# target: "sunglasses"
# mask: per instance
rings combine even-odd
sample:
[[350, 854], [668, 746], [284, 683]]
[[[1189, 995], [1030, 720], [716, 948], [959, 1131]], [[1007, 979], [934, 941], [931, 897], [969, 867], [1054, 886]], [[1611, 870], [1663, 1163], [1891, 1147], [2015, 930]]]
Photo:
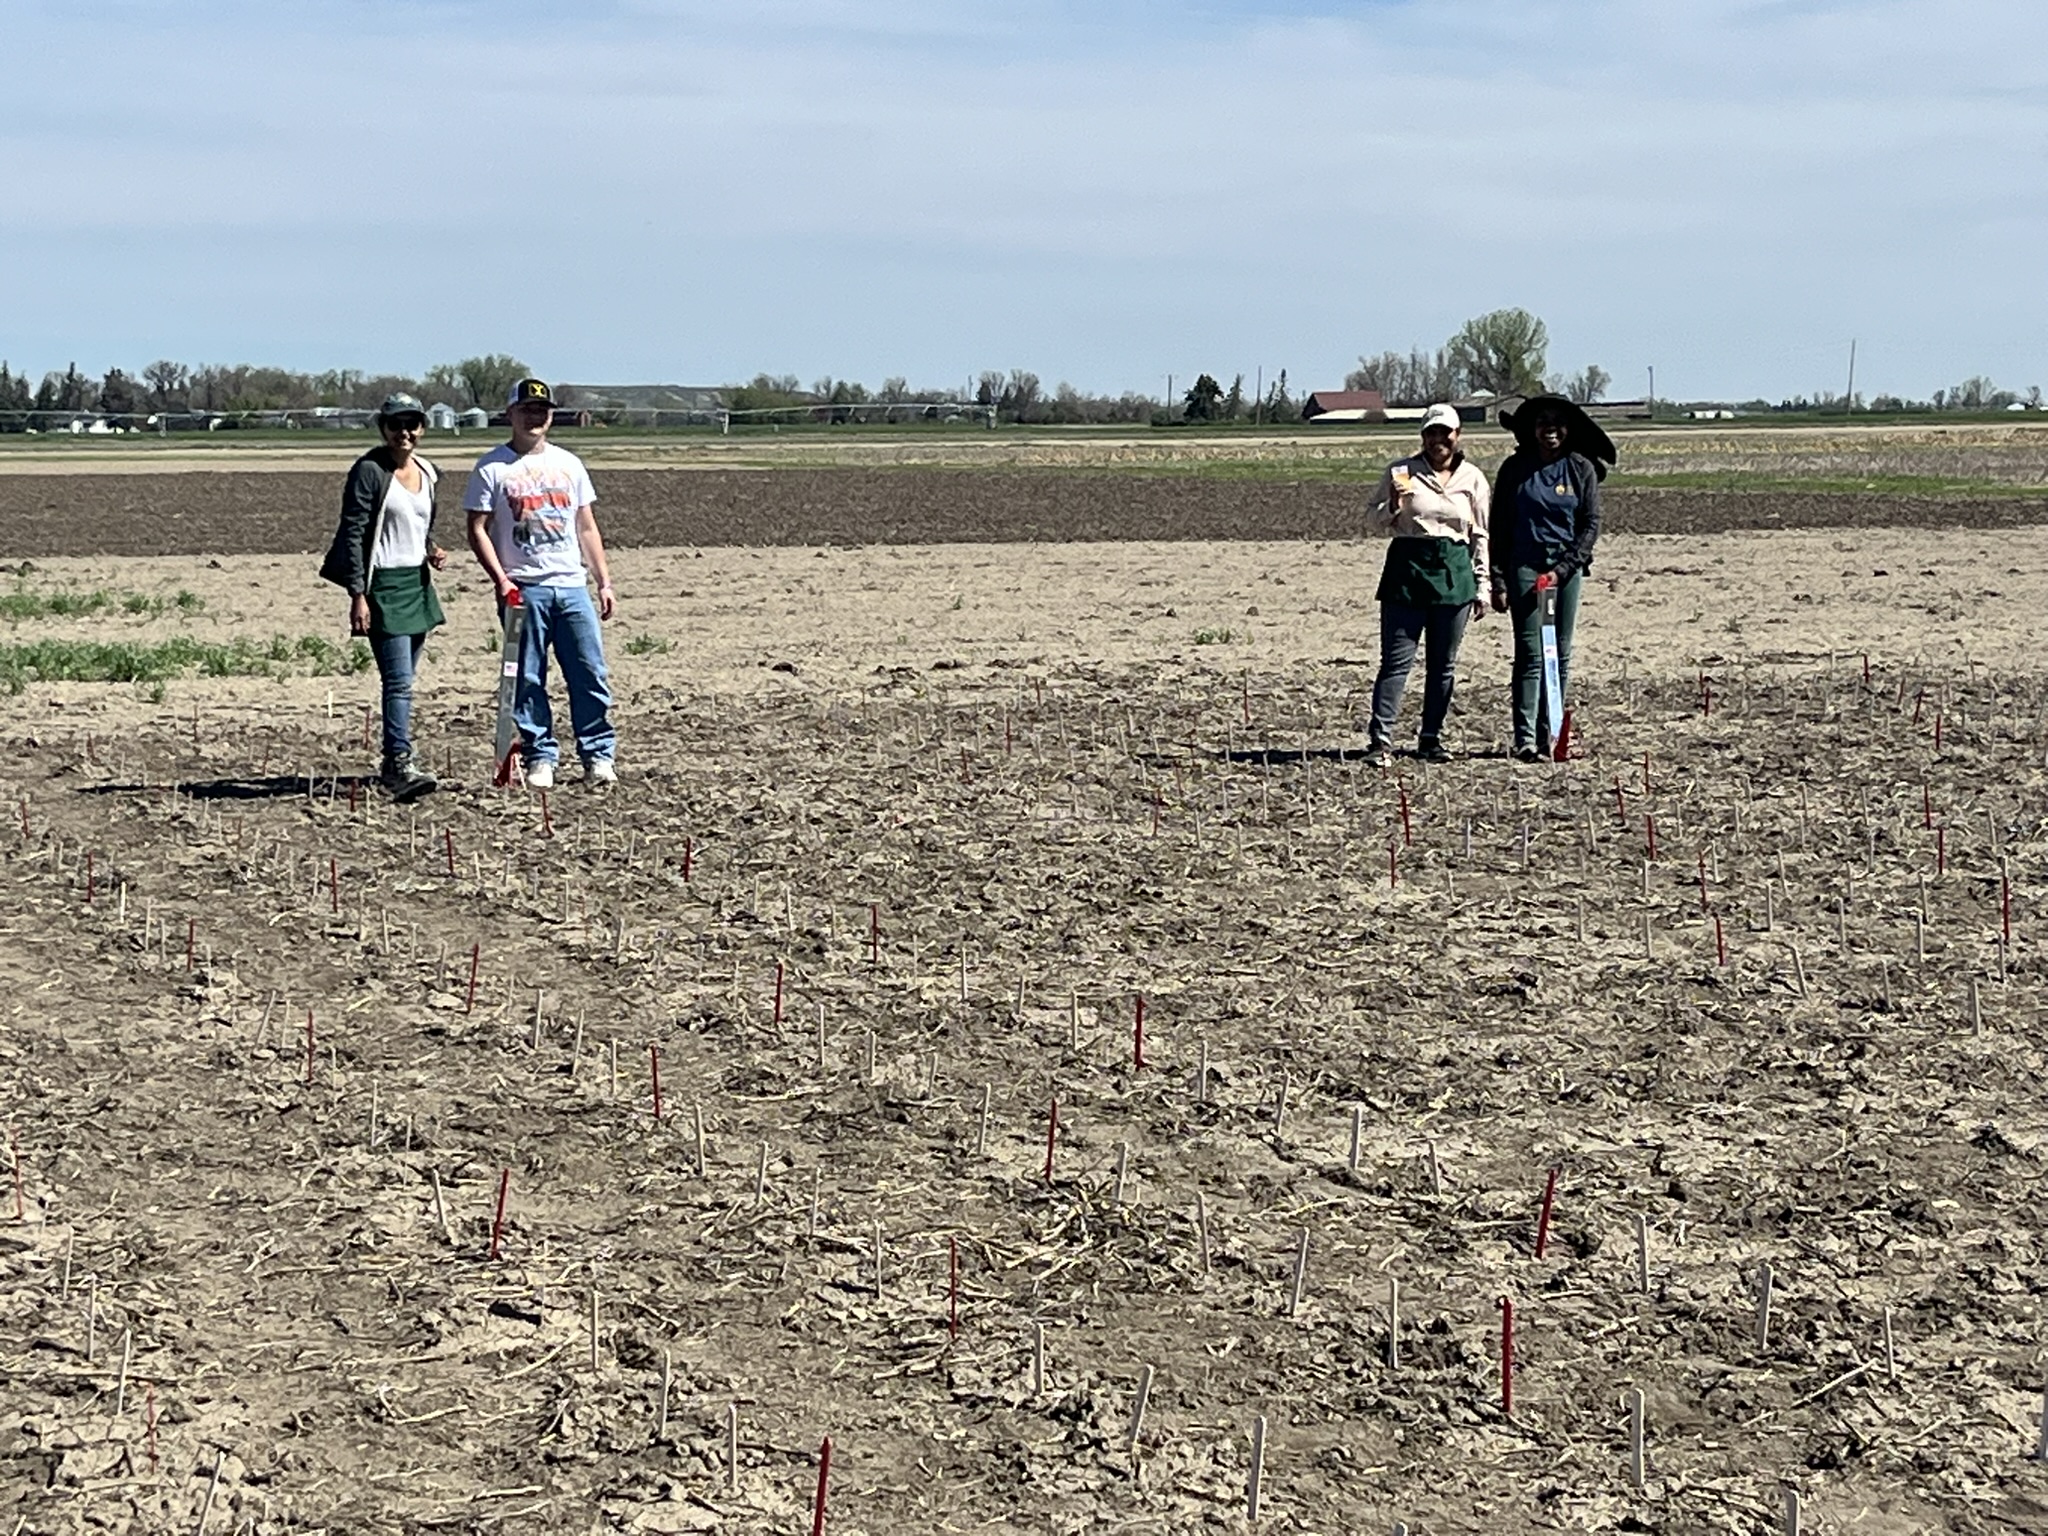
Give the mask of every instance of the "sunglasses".
[[426, 424], [423, 417], [411, 416], [384, 418], [382, 425], [386, 430], [417, 433], [423, 431]]

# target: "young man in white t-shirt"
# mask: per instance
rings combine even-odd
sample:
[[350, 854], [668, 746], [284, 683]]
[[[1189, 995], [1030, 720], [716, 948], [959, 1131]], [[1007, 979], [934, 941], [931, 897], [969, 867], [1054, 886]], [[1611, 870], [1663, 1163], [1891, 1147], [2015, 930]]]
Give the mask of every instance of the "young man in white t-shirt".
[[[579, 457], [547, 441], [554, 404], [548, 384], [530, 377], [515, 384], [506, 407], [511, 440], [479, 458], [463, 495], [470, 547], [496, 589], [501, 609], [516, 590], [526, 611], [514, 711], [528, 786], [552, 788], [559, 753], [546, 686], [548, 648], [552, 645], [568, 688], [572, 726], [587, 785], [604, 790], [615, 784], [615, 740], [599, 620], [610, 620], [616, 605], [606, 555], [594, 515], [595, 491]], [[586, 582], [592, 572], [598, 581], [595, 606]]]

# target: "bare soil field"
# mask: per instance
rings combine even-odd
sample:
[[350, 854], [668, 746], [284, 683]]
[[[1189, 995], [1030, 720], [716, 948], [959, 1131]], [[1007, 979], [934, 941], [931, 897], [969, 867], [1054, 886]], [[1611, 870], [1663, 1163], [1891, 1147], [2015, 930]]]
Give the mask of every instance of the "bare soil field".
[[[601, 524], [617, 547], [825, 545], [1056, 542], [1096, 540], [1269, 540], [1355, 537], [1368, 485], [1338, 480], [1226, 479], [1081, 470], [850, 469], [658, 470], [612, 468], [601, 476]], [[94, 554], [207, 555], [323, 549], [332, 531], [339, 494], [337, 473], [238, 470], [218, 473], [0, 473], [0, 561]], [[2048, 523], [2048, 496], [1929, 496], [1854, 493], [1739, 492], [1617, 487], [1606, 498], [1607, 527], [1614, 532], [1701, 533], [1754, 528], [2023, 527]], [[459, 476], [451, 472], [442, 489], [443, 540], [459, 544]]]
[[[1364, 768], [1355, 729], [1373, 673], [1377, 547], [1324, 539], [1071, 543], [752, 548], [662, 546], [656, 513], [618, 563], [623, 609], [611, 635], [625, 783], [610, 797], [488, 789], [491, 632], [477, 582], [454, 574], [420, 691], [422, 745], [449, 787], [407, 811], [363, 782], [374, 677], [183, 678], [154, 689], [55, 682], [0, 701], [0, 1077], [14, 1183], [0, 1194], [0, 1531], [801, 1532], [830, 1435], [829, 1531], [1278, 1532], [1766, 1531], [1794, 1492], [1810, 1532], [2036, 1532], [2048, 1528], [2048, 1468], [2032, 1460], [2042, 1411], [2043, 924], [2048, 918], [2048, 680], [2034, 638], [2048, 594], [2048, 533], [2037, 527], [1618, 534], [1603, 544], [1580, 634], [1578, 759], [1525, 769], [1502, 758], [1506, 634], [1489, 618], [1467, 640], [1453, 764]], [[28, 589], [191, 594], [193, 606], [23, 621], [10, 640], [336, 633], [341, 606], [299, 553], [324, 539], [330, 482], [274, 538], [124, 559], [110, 498], [46, 518]], [[788, 536], [847, 517], [836, 478], [789, 490]], [[1103, 494], [1090, 513], [1128, 538], [1175, 507]], [[954, 515], [937, 491], [902, 516], [905, 539]], [[1642, 1393], [1644, 1477], [1631, 1481], [1628, 1393]], [[1514, 1400], [1501, 1394], [1502, 1299], [1513, 1301]], [[1264, 1419], [1258, 1519], [1246, 1520], [1254, 1425]]]

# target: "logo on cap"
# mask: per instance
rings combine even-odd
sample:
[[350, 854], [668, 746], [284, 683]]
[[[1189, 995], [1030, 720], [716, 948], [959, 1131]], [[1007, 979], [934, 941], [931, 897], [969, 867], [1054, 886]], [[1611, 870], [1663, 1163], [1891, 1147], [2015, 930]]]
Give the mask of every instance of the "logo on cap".
[[512, 389], [508, 404], [537, 403], [553, 406], [552, 394], [549, 386], [545, 381], [535, 378], [527, 378], [519, 381]]

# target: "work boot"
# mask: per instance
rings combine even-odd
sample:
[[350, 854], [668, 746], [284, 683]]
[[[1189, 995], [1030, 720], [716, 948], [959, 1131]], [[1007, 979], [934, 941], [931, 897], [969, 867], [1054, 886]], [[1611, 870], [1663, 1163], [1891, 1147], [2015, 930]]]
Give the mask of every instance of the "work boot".
[[390, 753], [384, 758], [380, 774], [380, 782], [395, 799], [403, 804], [438, 789], [438, 781], [432, 774], [416, 765], [412, 752]]

